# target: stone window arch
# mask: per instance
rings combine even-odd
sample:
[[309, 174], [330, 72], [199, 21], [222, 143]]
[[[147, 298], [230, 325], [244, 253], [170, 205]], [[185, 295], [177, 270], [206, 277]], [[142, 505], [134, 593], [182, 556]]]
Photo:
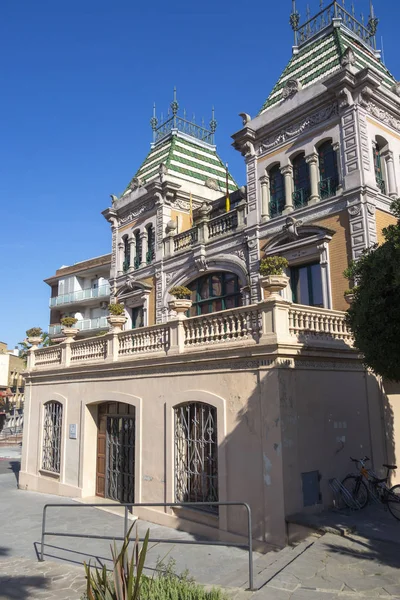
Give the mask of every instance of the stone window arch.
[[59, 401], [52, 400], [44, 404], [43, 436], [42, 453], [42, 466], [43, 470], [55, 473], [60, 474], [61, 458], [62, 427], [63, 425], [63, 406]]
[[389, 150], [389, 145], [386, 139], [379, 135], [374, 138], [373, 147], [374, 166], [376, 183], [381, 193], [386, 194], [388, 186], [387, 185], [387, 179], [384, 159], [386, 154]]
[[[217, 408], [211, 405], [203, 402], [188, 402], [174, 407], [174, 466], [175, 502], [218, 502], [219, 497], [218, 486], [218, 449]], [[197, 506], [196, 508], [207, 512], [218, 513], [218, 506]]]

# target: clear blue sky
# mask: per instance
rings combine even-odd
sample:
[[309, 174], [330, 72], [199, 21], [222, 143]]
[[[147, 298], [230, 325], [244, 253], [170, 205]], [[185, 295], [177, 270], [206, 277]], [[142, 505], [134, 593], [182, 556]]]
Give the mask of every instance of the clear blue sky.
[[[1, 253], [0, 338], [12, 347], [25, 337], [25, 329], [34, 326], [48, 327], [48, 301], [50, 288], [41, 280], [52, 275], [58, 267], [110, 252], [110, 228], [100, 213], [109, 205], [109, 193], [120, 194], [148, 152], [151, 139], [150, 119], [153, 101], [164, 114], [172, 98], [173, 85], [177, 86], [180, 106], [195, 114], [197, 122], [204, 116], [208, 122], [214, 104], [218, 123], [216, 138], [219, 153], [241, 185], [246, 182], [242, 157], [231, 146], [230, 135], [241, 127], [239, 112], [256, 113], [291, 56], [292, 32], [288, 23], [291, 1], [254, 0], [250, 2], [220, 0], [152, 2], [122, 0], [2, 0], [0, 11], [1, 81], [0, 184], [2, 215]], [[375, 5], [380, 21], [379, 34], [384, 36], [386, 64], [399, 79], [398, 26], [400, 19], [400, 3], [390, 0], [376, 0]], [[368, 0], [354, 0], [357, 12], [368, 12]], [[312, 13], [316, 12], [320, 0], [309, 0]], [[298, 9], [304, 16], [306, 0], [298, 0]]]

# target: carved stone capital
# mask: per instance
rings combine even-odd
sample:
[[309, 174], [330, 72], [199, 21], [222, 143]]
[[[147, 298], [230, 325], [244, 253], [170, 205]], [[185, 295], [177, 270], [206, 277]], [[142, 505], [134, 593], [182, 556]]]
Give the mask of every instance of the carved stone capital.
[[270, 180], [268, 175], [267, 174], [263, 174], [259, 179], [261, 185], [268, 185]]
[[311, 154], [305, 157], [306, 163], [309, 164], [318, 164], [318, 158], [319, 158], [317, 153], [311, 153]]
[[286, 165], [282, 167], [281, 167], [280, 171], [282, 175], [292, 175], [293, 173], [293, 167], [290, 165]]

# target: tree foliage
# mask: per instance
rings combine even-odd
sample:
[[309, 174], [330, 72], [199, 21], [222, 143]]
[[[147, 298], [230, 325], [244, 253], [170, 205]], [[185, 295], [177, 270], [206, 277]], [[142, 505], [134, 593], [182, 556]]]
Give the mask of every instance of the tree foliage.
[[383, 230], [385, 241], [381, 246], [375, 246], [365, 251], [357, 262], [352, 262], [344, 274], [356, 284], [354, 290], [354, 300], [347, 314], [347, 322], [355, 337], [355, 344], [364, 356], [364, 363], [377, 374], [395, 381], [400, 381], [400, 198], [392, 203], [392, 211], [397, 218], [397, 224], [390, 225]]

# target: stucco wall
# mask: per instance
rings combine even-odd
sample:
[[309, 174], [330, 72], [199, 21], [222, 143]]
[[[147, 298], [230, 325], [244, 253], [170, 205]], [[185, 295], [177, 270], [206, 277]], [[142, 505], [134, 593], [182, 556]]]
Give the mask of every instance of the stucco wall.
[[[25, 428], [20, 486], [26, 489], [72, 496], [91, 496], [95, 495], [97, 428], [97, 404], [106, 401], [126, 402], [136, 407], [135, 498], [137, 502], [174, 502], [174, 430], [173, 407], [185, 402], [198, 401], [213, 405], [217, 408], [219, 500], [246, 501], [252, 508], [253, 534], [260, 542], [282, 546], [286, 539], [285, 515], [303, 509], [301, 472], [317, 470], [322, 474], [323, 503], [327, 506], [331, 500], [327, 483], [329, 477], [342, 477], [350, 470], [349, 455], [373, 454], [379, 467], [385, 455], [379, 406], [379, 391], [375, 381], [369, 384], [359, 366], [335, 363], [335, 368], [318, 363], [294, 369], [262, 365], [232, 358], [229, 362], [208, 360], [182, 369], [159, 365], [141, 371], [126, 364], [120, 374], [101, 372], [63, 382], [38, 382], [32, 386], [26, 409], [29, 426]], [[140, 509], [139, 516], [164, 525], [178, 526], [205, 533], [203, 525], [221, 528], [213, 534], [223, 538], [225, 531], [246, 535], [246, 515], [240, 508], [221, 508], [219, 518], [188, 511], [176, 515], [169, 510]], [[43, 403], [57, 399], [64, 407], [61, 473], [59, 479], [40, 472], [43, 422]], [[78, 439], [69, 439], [69, 424], [77, 424]], [[338, 442], [338, 436], [344, 436], [346, 440]], [[368, 384], [371, 390], [366, 399]], [[369, 432], [372, 422], [374, 433]]]

